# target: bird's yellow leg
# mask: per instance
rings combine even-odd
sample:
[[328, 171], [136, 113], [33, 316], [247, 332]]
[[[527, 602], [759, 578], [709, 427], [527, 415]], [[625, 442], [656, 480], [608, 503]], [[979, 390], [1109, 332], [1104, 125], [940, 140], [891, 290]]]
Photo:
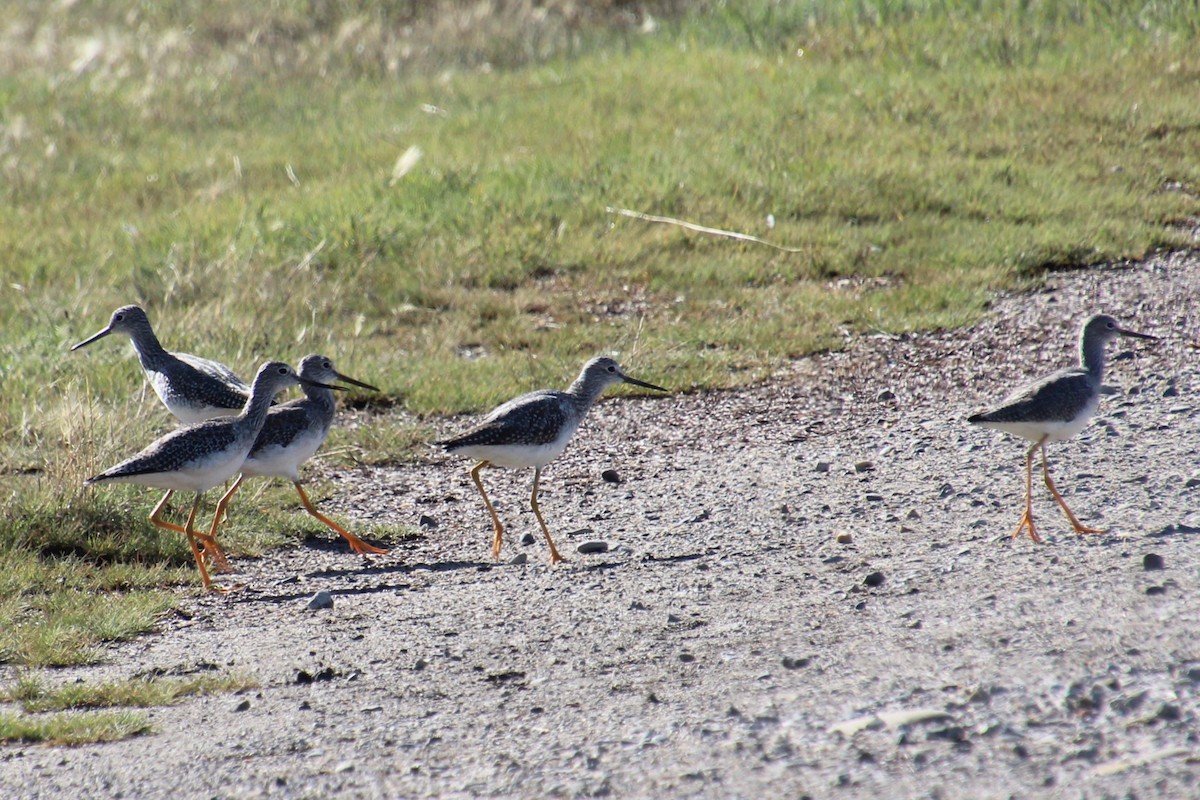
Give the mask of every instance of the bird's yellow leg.
[[[160, 515], [173, 494], [173, 490], [169, 490], [150, 515], [150, 521], [157, 526], [175, 532], [187, 535], [191, 544], [193, 537], [206, 545], [201, 552], [208, 553], [211, 537], [194, 531], [189, 535], [186, 527], [177, 525], [162, 519]], [[214, 563], [225, 572], [233, 571], [214, 539], [211, 543], [214, 555]]]
[[239, 474], [238, 478], [226, 493], [219, 500], [214, 515], [213, 522], [210, 528], [209, 535], [215, 537], [216, 530], [222, 520], [223, 517], [227, 516], [227, 508], [232, 499], [233, 495], [239, 490], [244, 479], [243, 475]]
[[469, 472], [483, 499], [492, 520], [494, 528], [494, 534], [492, 546], [492, 554], [494, 559], [498, 559], [501, 550], [503, 539], [503, 527], [496, 512], [487, 495], [480, 476], [480, 472], [491, 464], [483, 459]]
[[[211, 591], [221, 594], [226, 594], [230, 592], [230, 588], [214, 585], [212, 583], [204, 563], [202, 551], [198, 543], [211, 537], [197, 533], [194, 528], [194, 522], [202, 496], [198, 492], [188, 517], [185, 531], [197, 565], [200, 572], [205, 590]], [[211, 542], [215, 546], [215, 539]]]
[[221, 547], [212, 533], [203, 533], [196, 531], [193, 535], [201, 545], [202, 553], [211, 559], [214, 570], [223, 573], [231, 573], [236, 571], [230, 564]]
[[188, 516], [184, 532], [187, 538], [202, 579], [205, 590], [211, 589], [211, 581], [204, 563], [201, 551], [198, 545], [193, 526], [201, 500], [202, 494], [197, 492]]
[[346, 539], [353, 551], [360, 554], [386, 554], [387, 550], [369, 544], [334, 522], [317, 511], [302, 488], [299, 482], [294, 482], [295, 487], [307, 512], [319, 520]]
[[552, 539], [549, 531], [540, 511], [537, 500], [538, 489], [541, 467], [535, 467], [535, 472], [531, 496], [531, 506], [546, 538], [549, 547], [551, 559], [551, 566], [565, 560], [559, 553]]
[[238, 491], [244, 477], [240, 475], [231, 487], [219, 500], [209, 530], [207, 534], [196, 532], [195, 537], [203, 545], [202, 552], [212, 560], [214, 569], [224, 573], [234, 572], [216, 538], [216, 533], [221, 521], [226, 515], [227, 508], [233, 496]]
[[1066, 503], [1051, 478], [1048, 469], [1044, 444], [1043, 438], [1042, 451], [1042, 461], [1044, 478], [1046, 485], [1055, 499], [1061, 507], [1077, 534], [1090, 533], [1103, 533], [1103, 529], [1097, 529], [1089, 527], [1080, 523]]
[[1026, 499], [1024, 515], [1011, 538], [1017, 539], [1027, 527], [1031, 538], [1036, 543], [1041, 543], [1042, 540], [1037, 533], [1034, 525], [1032, 511], [1032, 462], [1033, 454], [1044, 441], [1044, 439], [1028, 448], [1026, 459]]
[[179, 533], [185, 533], [185, 527], [163, 520], [160, 515], [164, 510], [167, 503], [173, 495], [173, 490], [168, 490], [152, 512], [149, 519], [156, 526]]

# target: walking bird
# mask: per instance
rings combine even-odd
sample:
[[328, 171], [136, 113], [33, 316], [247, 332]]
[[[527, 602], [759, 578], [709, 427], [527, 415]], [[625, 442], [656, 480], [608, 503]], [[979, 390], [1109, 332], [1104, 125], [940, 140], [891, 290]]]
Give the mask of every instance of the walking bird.
[[456, 437], [435, 443], [450, 453], [459, 453], [478, 460], [470, 474], [483, 499], [493, 524], [492, 556], [498, 559], [503, 540], [503, 527], [481, 481], [480, 472], [490, 466], [509, 468], [535, 468], [530, 504], [548, 544], [552, 565], [563, 560], [556, 547], [538, 506], [537, 498], [540, 476], [543, 468], [562, 453], [592, 405], [608, 386], [622, 382], [658, 391], [668, 391], [664, 388], [627, 376], [614, 359], [599, 356], [588, 361], [576, 379], [566, 391], [540, 390], [522, 395], [497, 407], [477, 426]]
[[1035, 451], [1041, 450], [1044, 482], [1078, 534], [1103, 532], [1086, 526], [1074, 516], [1048, 473], [1045, 444], [1050, 441], [1065, 440], [1080, 431], [1092, 417], [1099, 404], [1105, 361], [1105, 344], [1118, 336], [1154, 340], [1158, 337], [1122, 328], [1113, 317], [1101, 314], [1089, 317], [1082, 326], [1079, 338], [1079, 366], [1064, 369], [1030, 383], [1015, 392], [995, 408], [969, 417], [968, 422], [984, 427], [1007, 432], [1033, 442], [1026, 454], [1026, 494], [1025, 511], [1012, 537], [1017, 539], [1026, 528], [1033, 542], [1042, 542], [1035, 528], [1032, 512], [1032, 462]]
[[130, 337], [146, 377], [165, 406], [183, 423], [194, 423], [220, 416], [234, 416], [242, 411], [251, 390], [244, 381], [224, 364], [184, 353], [172, 353], [163, 348], [153, 331], [145, 311], [137, 305], [128, 305], [113, 311], [108, 326], [70, 348], [75, 351], [111, 334], [120, 333]]
[[[317, 382], [298, 376], [289, 365], [280, 362], [267, 362], [260, 367], [243, 410], [236, 417], [222, 417], [179, 428], [158, 439], [136, 455], [85, 481], [87, 485], [123, 482], [169, 490], [150, 515], [151, 522], [162, 528], [184, 533], [188, 540], [205, 588], [211, 588], [211, 581], [202, 558], [201, 545], [222, 565], [225, 560], [214, 537], [219, 520], [216, 516], [207, 534], [195, 531], [194, 522], [203, 494], [239, 471], [265, 423], [272, 398], [280, 390], [296, 383], [309, 385]], [[188, 490], [196, 493], [184, 528], [162, 520], [159, 515], [172, 491]]]
[[388, 551], [365, 542], [316, 510], [301, 485], [298, 472], [300, 465], [312, 457], [325, 441], [334, 417], [336, 405], [333, 391], [325, 384], [337, 380], [374, 391], [379, 389], [338, 372], [329, 358], [316, 354], [305, 356], [300, 365], [299, 376], [311, 382], [302, 385], [306, 397], [278, 405], [271, 409], [260, 433], [241, 467], [239, 478], [218, 503], [215, 519], [219, 519], [246, 478], [258, 476], [277, 476], [291, 480], [306, 511], [346, 539], [353, 551], [362, 554], [382, 554]]

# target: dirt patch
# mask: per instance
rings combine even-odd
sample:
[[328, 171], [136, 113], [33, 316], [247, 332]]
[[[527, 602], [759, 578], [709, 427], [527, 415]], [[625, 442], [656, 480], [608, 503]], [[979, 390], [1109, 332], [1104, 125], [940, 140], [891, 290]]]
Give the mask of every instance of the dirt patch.
[[[485, 477], [510, 536], [498, 564], [489, 558], [490, 525], [462, 461], [438, 456], [419, 466], [328, 474], [337, 490], [321, 505], [342, 519], [418, 526], [424, 535], [387, 556], [364, 561], [333, 540], [238, 563], [250, 588], [229, 598], [196, 597], [156, 635], [112, 648], [108, 665], [61, 672], [63, 680], [216, 670], [248, 672], [262, 689], [153, 710], [154, 736], [76, 749], [18, 746], [0, 749], [0, 785], [13, 797], [848, 796], [1195, 796], [1200, 652], [1197, 535], [1200, 531], [1200, 349], [1196, 312], [1200, 259], [1173, 254], [1139, 265], [1060, 275], [1035, 294], [999, 298], [986, 321], [971, 329], [918, 336], [871, 336], [850, 341], [846, 350], [798, 361], [767, 384], [748, 391], [652, 398], [609, 398], [597, 407], [566, 454], [543, 475], [542, 509], [569, 564], [552, 567], [526, 500], [531, 475], [491, 471]], [[1047, 545], [1009, 539], [1022, 504], [1022, 441], [966, 425], [965, 416], [1029, 378], [1071, 362], [1080, 319], [1101, 310], [1164, 341], [1110, 344], [1109, 395], [1092, 424], [1073, 441], [1048, 448], [1056, 481], [1082, 521], [1110, 532], [1076, 537], [1039, 481], [1034, 510]], [[333, 609], [309, 612], [305, 603], [319, 589], [333, 593]], [[578, 544], [605, 541], [607, 551], [581, 556]]]

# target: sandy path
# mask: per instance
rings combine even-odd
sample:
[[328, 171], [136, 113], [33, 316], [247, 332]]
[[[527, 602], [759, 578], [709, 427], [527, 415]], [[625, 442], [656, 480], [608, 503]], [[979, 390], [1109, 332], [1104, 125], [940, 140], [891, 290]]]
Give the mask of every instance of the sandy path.
[[[493, 499], [513, 534], [498, 565], [488, 558], [490, 527], [461, 460], [328, 476], [334, 489], [322, 508], [340, 517], [415, 526], [423, 514], [437, 524], [390, 556], [364, 563], [333, 541], [238, 563], [252, 587], [231, 598], [196, 597], [156, 635], [113, 648], [109, 665], [60, 673], [64, 680], [126, 677], [152, 669], [185, 674], [214, 669], [250, 673], [262, 689], [151, 710], [157, 734], [120, 743], [71, 749], [25, 746], [0, 748], [0, 794], [12, 797], [580, 797], [1034, 797], [1197, 796], [1200, 601], [1195, 534], [1200, 531], [1200, 351], [1184, 344], [1200, 339], [1195, 313], [1200, 259], [1173, 255], [1140, 266], [1059, 275], [1044, 292], [999, 300], [986, 322], [970, 330], [915, 338], [878, 336], [853, 341], [846, 351], [802, 360], [766, 385], [748, 391], [602, 402], [565, 456], [545, 473], [542, 507], [570, 563], [550, 569], [543, 541], [519, 542], [538, 528], [523, 504], [530, 476], [488, 472]], [[1054, 477], [1083, 521], [1110, 530], [1104, 535], [1076, 537], [1039, 483], [1034, 506], [1046, 545], [1007, 538], [1020, 515], [1022, 443], [963, 423], [964, 416], [1027, 378], [1070, 362], [1079, 320], [1099, 309], [1167, 340], [1111, 344], [1108, 383], [1119, 389], [1076, 441], [1050, 447]], [[307, 612], [305, 602], [319, 588], [335, 593], [333, 610]], [[578, 556], [575, 546], [590, 539], [608, 542], [607, 553]], [[1142, 559], [1160, 554], [1166, 569], [1147, 571]], [[610, 467], [621, 475], [619, 486], [599, 478]]]

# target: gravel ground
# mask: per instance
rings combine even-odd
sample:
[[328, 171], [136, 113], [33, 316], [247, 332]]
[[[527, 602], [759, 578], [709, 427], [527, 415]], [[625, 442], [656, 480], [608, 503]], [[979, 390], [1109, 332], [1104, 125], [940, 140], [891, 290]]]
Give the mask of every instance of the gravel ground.
[[[0, 749], [0, 785], [4, 797], [1042, 797], [1197, 797], [1200, 594], [1198, 589], [1200, 354], [1195, 316], [1200, 257], [1167, 255], [1147, 263], [1059, 275], [1034, 295], [999, 297], [984, 323], [970, 329], [916, 337], [870, 336], [847, 341], [846, 350], [799, 360], [766, 384], [746, 391], [606, 400], [596, 408], [571, 447], [543, 476], [542, 509], [568, 562], [553, 568], [526, 502], [530, 473], [487, 472], [484, 477], [511, 535], [498, 564], [489, 559], [490, 523], [461, 460], [438, 455], [420, 466], [328, 474], [323, 510], [343, 520], [413, 526], [422, 533], [387, 556], [364, 561], [331, 539], [237, 564], [250, 587], [229, 597], [191, 596], [158, 634], [113, 647], [105, 665], [55, 673], [65, 681], [232, 670], [252, 675], [262, 688], [150, 710], [156, 733], [115, 744], [74, 748], [11, 746]], [[1163, 342], [1119, 341], [1109, 347], [1108, 398], [1083, 434], [1048, 448], [1055, 480], [1082, 521], [1109, 532], [1077, 536], [1037, 480], [1034, 511], [1047, 544], [1009, 539], [1022, 511], [1024, 442], [965, 424], [965, 417], [1026, 380], [1072, 362], [1081, 318], [1101, 309]], [[321, 589], [333, 594], [333, 609], [310, 611], [305, 605]], [[580, 543], [605, 542], [603, 553], [578, 554]], [[670, 375], [639, 375], [668, 386]]]

